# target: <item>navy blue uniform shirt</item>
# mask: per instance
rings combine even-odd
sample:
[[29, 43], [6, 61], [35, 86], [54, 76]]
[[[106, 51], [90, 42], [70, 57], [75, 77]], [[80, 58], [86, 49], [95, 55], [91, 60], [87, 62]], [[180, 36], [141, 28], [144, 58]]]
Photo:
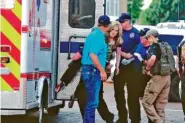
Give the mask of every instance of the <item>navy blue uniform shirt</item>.
[[132, 29], [128, 30], [123, 30], [122, 39], [123, 37], [123, 43], [121, 49], [121, 51], [128, 53], [130, 53], [140, 42], [140, 37], [139, 32], [136, 28], [132, 27]]
[[[141, 57], [145, 60], [147, 60], [147, 51], [149, 48], [149, 46], [145, 47], [143, 47], [145, 46], [141, 43], [137, 45], [135, 49], [130, 53], [132, 54], [137, 53], [141, 55]], [[136, 71], [140, 71], [138, 72], [142, 71], [142, 64], [135, 55], [134, 59], [135, 57], [134, 62], [134, 70]]]

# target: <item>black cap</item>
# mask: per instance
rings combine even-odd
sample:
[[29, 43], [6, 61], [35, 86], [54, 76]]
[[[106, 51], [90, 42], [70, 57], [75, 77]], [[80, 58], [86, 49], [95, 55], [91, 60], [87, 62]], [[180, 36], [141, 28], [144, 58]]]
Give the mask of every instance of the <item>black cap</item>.
[[131, 20], [131, 16], [130, 15], [126, 13], [122, 13], [121, 16], [116, 20], [119, 21], [121, 23], [125, 22], [127, 20]]
[[139, 36], [145, 36], [146, 34], [150, 29], [149, 28], [145, 28], [141, 30], [140, 30], [139, 34], [141, 35]]
[[104, 25], [109, 25], [111, 23], [110, 19], [107, 15], [103, 15], [99, 17], [98, 22], [99, 24]]

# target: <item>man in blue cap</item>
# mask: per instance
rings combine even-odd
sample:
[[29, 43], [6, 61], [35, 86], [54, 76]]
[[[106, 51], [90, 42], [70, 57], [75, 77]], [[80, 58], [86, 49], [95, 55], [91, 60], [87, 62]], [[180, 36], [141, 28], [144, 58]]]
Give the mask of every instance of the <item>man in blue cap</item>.
[[[140, 117], [140, 106], [137, 88], [135, 82], [136, 84], [134, 77], [134, 65], [132, 61], [130, 64], [124, 64], [124, 62], [120, 62], [120, 66], [118, 62], [116, 64], [116, 70], [120, 72], [114, 77], [114, 83], [115, 97], [117, 105], [118, 113], [119, 118], [117, 122], [120, 123], [128, 123], [128, 118], [127, 120], [128, 114], [128, 112], [126, 107], [125, 94], [124, 88], [125, 86], [126, 85], [128, 93], [128, 99], [129, 116], [131, 120], [131, 123], [140, 123], [141, 118]], [[121, 54], [120, 52], [121, 57], [121, 61], [125, 59], [127, 58], [127, 55], [125, 54], [131, 53], [131, 52], [140, 42], [140, 38], [139, 31], [131, 25], [131, 17], [130, 15], [126, 13], [122, 13], [120, 17], [117, 19], [121, 24], [123, 31], [122, 37], [123, 39], [123, 43], [121, 49]]]
[[82, 69], [81, 74], [85, 87], [87, 94], [87, 102], [85, 108], [84, 116], [83, 121], [85, 123], [95, 123], [95, 110], [98, 106], [99, 102], [99, 93], [101, 85], [101, 80], [104, 81], [107, 79], [107, 75], [105, 71], [106, 60], [107, 46], [105, 39], [105, 32], [106, 34], [109, 30], [110, 19], [108, 16], [104, 15], [102, 16], [100, 16], [98, 20], [98, 27], [96, 28], [88, 35], [84, 44], [84, 46], [82, 58]]

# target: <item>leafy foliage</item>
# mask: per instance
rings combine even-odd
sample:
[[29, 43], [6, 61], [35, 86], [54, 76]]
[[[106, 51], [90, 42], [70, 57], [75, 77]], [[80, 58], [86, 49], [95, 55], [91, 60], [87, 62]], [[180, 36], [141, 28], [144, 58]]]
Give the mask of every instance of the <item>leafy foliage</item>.
[[128, 7], [128, 14], [129, 12], [132, 18], [132, 22], [135, 23], [135, 22], [139, 17], [141, 10], [142, 5], [143, 7], [143, 0], [129, 0], [127, 1]]
[[[145, 19], [148, 23], [152, 25], [156, 25], [157, 23], [164, 22], [171, 20], [185, 19], [185, 0], [153, 0], [151, 4], [147, 10], [145, 10], [144, 16], [141, 17], [145, 17]], [[179, 16], [178, 17], [178, 13], [179, 11]], [[179, 10], [178, 9], [179, 7]]]

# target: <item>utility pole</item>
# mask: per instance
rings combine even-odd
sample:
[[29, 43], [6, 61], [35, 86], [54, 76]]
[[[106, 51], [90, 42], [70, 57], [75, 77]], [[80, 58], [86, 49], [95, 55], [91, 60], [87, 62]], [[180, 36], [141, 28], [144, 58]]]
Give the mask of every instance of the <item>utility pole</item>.
[[128, 0], [128, 7], [131, 18], [131, 23], [132, 21], [132, 7], [133, 1], [132, 0]]
[[178, 1], [178, 20], [180, 20], [180, 16], [179, 18], [180, 14], [180, 7], [179, 0]]
[[104, 15], [108, 14], [106, 12], [107, 8], [106, 4], [106, 0], [104, 0], [104, 5], [103, 3], [104, 11]]

